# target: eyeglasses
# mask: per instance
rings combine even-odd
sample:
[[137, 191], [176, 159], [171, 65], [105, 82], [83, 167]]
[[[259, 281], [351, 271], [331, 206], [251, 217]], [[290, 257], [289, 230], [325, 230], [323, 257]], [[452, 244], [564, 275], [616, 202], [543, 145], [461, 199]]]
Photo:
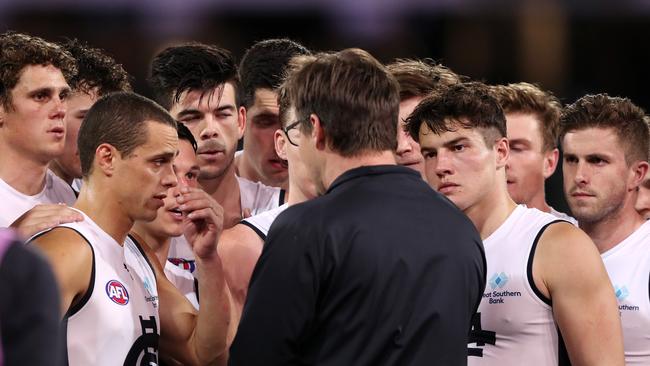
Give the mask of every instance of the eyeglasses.
[[309, 119], [309, 117], [308, 117], [296, 121], [290, 124], [283, 128], [282, 129], [282, 130], [285, 134], [290, 144], [295, 145], [293, 146], [297, 146], [299, 145], [295, 142], [300, 138], [300, 132], [298, 128], [300, 124], [301, 123]]

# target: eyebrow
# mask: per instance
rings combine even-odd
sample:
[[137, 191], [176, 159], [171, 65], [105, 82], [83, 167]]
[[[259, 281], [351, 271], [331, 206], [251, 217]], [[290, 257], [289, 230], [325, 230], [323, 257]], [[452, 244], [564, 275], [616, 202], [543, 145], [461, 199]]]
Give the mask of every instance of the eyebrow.
[[468, 143], [469, 141], [470, 140], [466, 137], [460, 137], [444, 143], [443, 146], [446, 147], [452, 146], [458, 143], [467, 141]]
[[226, 105], [219, 106], [216, 110], [218, 112], [226, 111], [230, 111], [234, 112], [236, 109], [234, 105], [230, 104], [226, 104]]
[[173, 158], [178, 154], [178, 151], [174, 151], [176, 152], [166, 152], [154, 155], [148, 160], [154, 160], [162, 158], [169, 159], [171, 160]]
[[202, 113], [201, 111], [194, 109], [185, 109], [178, 113], [178, 115], [177, 119], [181, 119], [183, 117], [190, 115], [201, 115]]

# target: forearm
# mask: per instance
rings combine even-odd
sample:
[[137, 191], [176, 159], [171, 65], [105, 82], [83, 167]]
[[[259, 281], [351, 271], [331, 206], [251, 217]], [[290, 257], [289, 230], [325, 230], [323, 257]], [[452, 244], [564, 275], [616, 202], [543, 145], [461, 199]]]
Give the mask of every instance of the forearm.
[[208, 259], [197, 258], [197, 270], [201, 279], [199, 283], [200, 308], [194, 332], [191, 341], [191, 346], [200, 364], [220, 364], [216, 361], [225, 355], [229, 330], [231, 323], [231, 296], [225, 278], [221, 260], [215, 252], [214, 256]]

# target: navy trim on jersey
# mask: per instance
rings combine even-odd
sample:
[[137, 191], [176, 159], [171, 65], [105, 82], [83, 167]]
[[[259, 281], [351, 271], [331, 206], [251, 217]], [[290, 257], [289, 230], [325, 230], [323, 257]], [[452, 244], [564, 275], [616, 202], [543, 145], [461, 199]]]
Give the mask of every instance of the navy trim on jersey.
[[200, 304], [199, 293], [199, 287], [198, 280], [195, 276], [193, 279], [195, 294], [196, 292], [197, 302], [199, 304]]
[[[35, 239], [36, 239], [56, 228], [68, 229], [73, 231], [79, 235], [89, 246], [91, 250], [92, 256], [92, 263], [91, 274], [89, 283], [88, 288], [79, 301], [75, 304], [70, 306], [70, 307], [66, 312], [63, 317], [64, 320], [71, 316], [72, 316], [82, 309], [89, 300], [93, 292], [95, 280], [95, 255], [94, 250], [92, 246], [85, 236], [78, 231], [76, 229], [64, 226], [60, 226], [47, 230], [35, 235], [31, 238], [30, 243]], [[67, 342], [66, 344], [66, 353], [67, 351]], [[66, 357], [67, 360], [67, 354]]]
[[282, 206], [285, 202], [286, 191], [283, 189], [281, 189], [279, 195], [279, 202], [278, 206]]
[[558, 336], [558, 366], [571, 366], [571, 364], [566, 346], [566, 345], [563, 339], [560, 329], [556, 327], [556, 329]]
[[157, 277], [156, 272], [149, 259], [142, 248], [142, 244], [137, 241], [134, 236], [133, 236], [129, 234], [127, 236], [131, 239], [149, 266], [154, 276], [154, 278], [157, 282]]
[[63, 358], [62, 359], [64, 365], [69, 366], [69, 359], [68, 352], [67, 339], [68, 331], [67, 333], [68, 325], [68, 318], [66, 317], [62, 320], [61, 337], [61, 341], [59, 345], [59, 346], [63, 348], [63, 350], [61, 354]]
[[527, 278], [530, 286], [537, 297], [545, 303], [550, 306], [552, 306], [552, 300], [546, 297], [537, 287], [534, 282], [533, 277], [532, 269], [533, 265], [533, 261], [537, 245], [539, 240], [547, 227], [555, 223], [562, 222], [568, 222], [564, 220], [555, 220], [545, 225], [540, 229], [535, 238], [532, 246], [530, 252], [527, 265]]
[[266, 240], [266, 236], [261, 230], [251, 223], [245, 220], [241, 220], [240, 223], [250, 228], [264, 241]]

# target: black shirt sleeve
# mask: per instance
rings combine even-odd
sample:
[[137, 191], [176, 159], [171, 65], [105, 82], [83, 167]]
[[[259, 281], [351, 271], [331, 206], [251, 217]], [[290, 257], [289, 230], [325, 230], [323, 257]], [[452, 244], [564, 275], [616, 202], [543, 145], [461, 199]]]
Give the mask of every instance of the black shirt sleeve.
[[61, 322], [59, 293], [52, 270], [46, 261], [35, 248], [16, 243], [11, 246], [0, 263], [0, 329], [5, 366], [24, 365], [36, 366], [43, 365], [57, 365], [56, 360], [61, 360], [60, 330]]
[[271, 228], [262, 253], [253, 273], [246, 302], [238, 330], [230, 351], [229, 365], [290, 365], [299, 363], [296, 352], [299, 340], [308, 329], [314, 314], [318, 284], [319, 259], [314, 248], [316, 238], [303, 230], [296, 230], [291, 224], [295, 212], [290, 208], [278, 217]]

